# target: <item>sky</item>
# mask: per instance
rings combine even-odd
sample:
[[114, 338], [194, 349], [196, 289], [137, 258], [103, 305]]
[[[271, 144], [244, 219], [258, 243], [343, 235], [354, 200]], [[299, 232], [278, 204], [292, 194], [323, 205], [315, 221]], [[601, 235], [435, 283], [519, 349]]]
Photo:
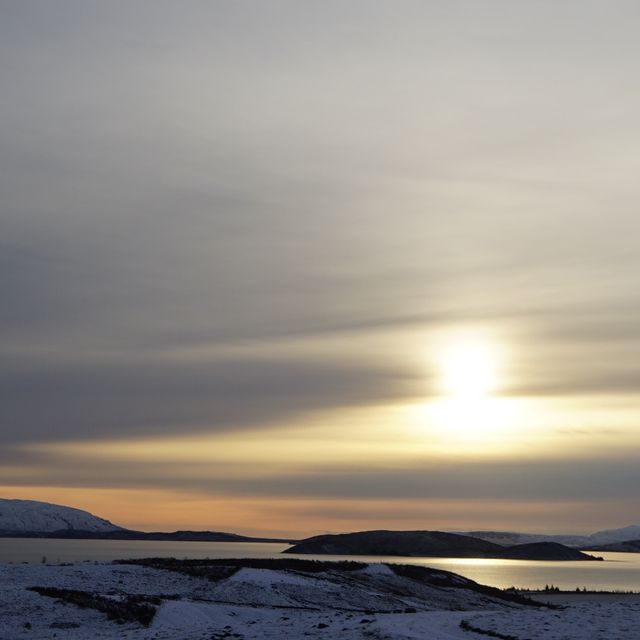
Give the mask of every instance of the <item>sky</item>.
[[640, 522], [640, 251], [640, 154], [639, 5], [635, 2], [471, 0], [389, 1], [196, 1], [0, 0], [0, 362], [0, 497], [43, 500], [83, 508], [127, 527], [145, 530], [205, 529], [284, 537], [369, 529], [501, 529], [579, 533]]

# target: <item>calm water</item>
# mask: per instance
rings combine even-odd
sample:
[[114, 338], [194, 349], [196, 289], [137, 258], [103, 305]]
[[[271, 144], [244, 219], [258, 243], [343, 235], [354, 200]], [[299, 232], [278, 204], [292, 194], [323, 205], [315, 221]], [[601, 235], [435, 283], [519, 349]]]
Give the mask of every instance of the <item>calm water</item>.
[[[591, 589], [640, 591], [640, 554], [594, 552], [606, 559], [602, 562], [543, 562], [479, 559], [348, 556], [321, 556], [305, 555], [297, 557], [309, 559], [350, 559], [363, 561], [405, 563], [435, 567], [455, 572], [482, 583], [502, 588], [511, 586], [533, 588], [542, 588], [549, 583], [564, 589], [586, 588]], [[50, 563], [88, 561], [106, 561], [118, 559], [150, 557], [205, 558], [269, 558], [278, 557], [289, 545], [265, 543], [177, 542], [34, 539], [6, 538], [0, 540], [0, 562], [19, 562], [40, 563], [44, 557]]]

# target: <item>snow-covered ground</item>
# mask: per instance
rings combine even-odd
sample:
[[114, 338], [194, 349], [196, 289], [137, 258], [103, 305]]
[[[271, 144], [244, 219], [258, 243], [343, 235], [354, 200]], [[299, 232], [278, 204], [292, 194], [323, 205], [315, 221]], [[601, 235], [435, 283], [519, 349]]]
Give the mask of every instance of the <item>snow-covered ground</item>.
[[[461, 587], [438, 586], [438, 573], [430, 584], [399, 575], [384, 564], [371, 565], [356, 571], [308, 571], [242, 567], [234, 574], [214, 581], [173, 571], [130, 564], [81, 563], [63, 566], [0, 564], [0, 640], [38, 639], [111, 640], [118, 637], [139, 640], [301, 639], [314, 638], [354, 640], [364, 638], [384, 639], [475, 640], [488, 637], [459, 627], [463, 620], [474, 628], [526, 640], [629, 640], [640, 637], [640, 598], [625, 596], [586, 600], [570, 599], [565, 609], [540, 609], [504, 601], [467, 588], [463, 577], [454, 583]], [[119, 624], [97, 610], [66, 603], [28, 590], [32, 586], [62, 588], [95, 593], [119, 602], [128, 594], [153, 598], [158, 610], [149, 628], [134, 622]]]

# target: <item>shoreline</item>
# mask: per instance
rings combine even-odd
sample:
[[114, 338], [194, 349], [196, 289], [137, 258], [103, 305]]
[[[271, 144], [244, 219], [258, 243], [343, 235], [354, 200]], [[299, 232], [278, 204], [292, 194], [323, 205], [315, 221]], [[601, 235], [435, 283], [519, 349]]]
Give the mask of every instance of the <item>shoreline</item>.
[[545, 592], [525, 590], [518, 590], [517, 593], [522, 596], [531, 598], [540, 602], [552, 604], [599, 603], [625, 602], [634, 603], [640, 603], [640, 592], [593, 591], [581, 592], [562, 591], [558, 592]]

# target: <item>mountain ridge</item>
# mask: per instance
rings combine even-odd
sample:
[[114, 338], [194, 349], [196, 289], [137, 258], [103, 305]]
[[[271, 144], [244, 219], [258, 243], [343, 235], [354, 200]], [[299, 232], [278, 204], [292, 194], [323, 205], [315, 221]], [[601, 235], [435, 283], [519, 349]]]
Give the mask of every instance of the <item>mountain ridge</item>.
[[571, 547], [588, 549], [610, 544], [620, 543], [640, 539], [640, 525], [631, 525], [620, 528], [598, 531], [587, 535], [555, 534], [538, 534], [504, 531], [490, 531], [474, 530], [455, 533], [474, 537], [506, 546], [529, 543], [544, 542], [557, 542]]

